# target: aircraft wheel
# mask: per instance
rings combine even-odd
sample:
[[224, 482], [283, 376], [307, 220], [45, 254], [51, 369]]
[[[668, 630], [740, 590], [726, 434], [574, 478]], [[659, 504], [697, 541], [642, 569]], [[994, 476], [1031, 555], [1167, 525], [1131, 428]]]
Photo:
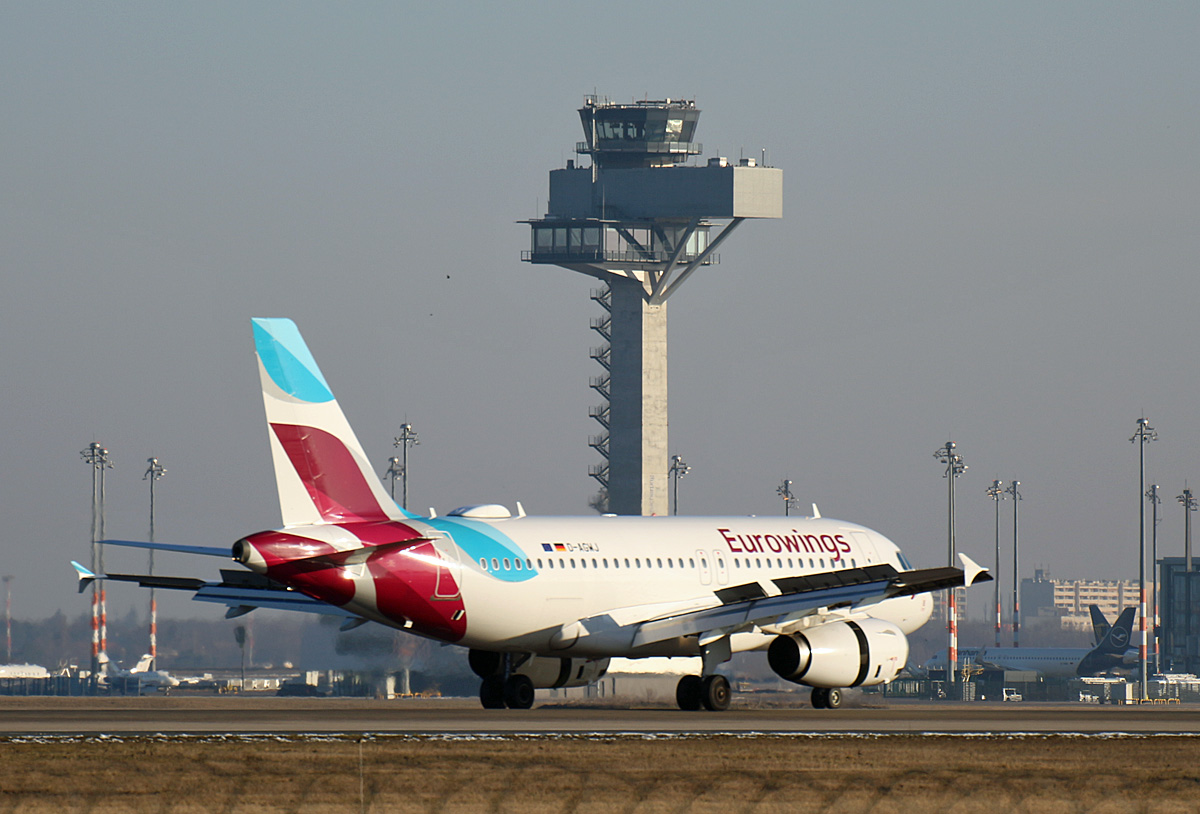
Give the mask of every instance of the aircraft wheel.
[[484, 709], [503, 709], [505, 705], [504, 683], [497, 677], [488, 677], [483, 680], [480, 687], [480, 700]]
[[828, 698], [829, 690], [817, 687], [812, 690], [810, 699], [813, 709], [819, 709], [828, 708]]
[[825, 690], [825, 707], [829, 709], [836, 709], [840, 707], [842, 703], [842, 691], [837, 688], [833, 688]]
[[705, 708], [711, 711], [723, 711], [729, 708], [731, 700], [731, 692], [729, 682], [723, 675], [711, 675], [702, 679], [701, 694], [701, 700]]
[[527, 676], [518, 674], [510, 676], [503, 686], [503, 703], [512, 709], [530, 709], [534, 702], [535, 692], [532, 680]]
[[702, 678], [695, 675], [685, 675], [677, 682], [676, 697], [677, 704], [681, 710], [690, 711], [698, 711], [701, 707]]

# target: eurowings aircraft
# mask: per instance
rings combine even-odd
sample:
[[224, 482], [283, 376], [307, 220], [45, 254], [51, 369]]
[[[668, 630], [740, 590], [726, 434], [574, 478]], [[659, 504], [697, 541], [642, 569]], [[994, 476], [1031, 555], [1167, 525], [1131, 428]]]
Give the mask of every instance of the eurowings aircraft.
[[889, 683], [906, 664], [909, 634], [927, 621], [933, 608], [929, 592], [992, 579], [987, 572], [963, 555], [962, 566], [912, 570], [895, 544], [867, 527], [828, 518], [684, 517], [531, 517], [494, 505], [467, 506], [441, 517], [410, 514], [389, 498], [295, 324], [288, 319], [253, 319], [253, 330], [283, 526], [243, 537], [231, 549], [110, 540], [112, 544], [230, 557], [250, 570], [222, 570], [220, 581], [140, 575], [93, 574], [77, 564], [81, 589], [93, 579], [126, 580], [149, 586], [193, 590], [195, 599], [226, 604], [229, 618], [263, 607], [341, 615], [344, 630], [371, 621], [470, 649], [469, 664], [481, 679], [480, 700], [485, 708], [530, 708], [537, 688], [584, 686], [603, 676], [612, 657], [701, 656], [701, 672], [681, 678], [676, 693], [680, 708], [722, 710], [730, 704], [730, 682], [716, 670], [737, 651], [766, 651], [770, 666], [784, 679], [811, 687], [814, 707], [839, 707], [842, 688]]

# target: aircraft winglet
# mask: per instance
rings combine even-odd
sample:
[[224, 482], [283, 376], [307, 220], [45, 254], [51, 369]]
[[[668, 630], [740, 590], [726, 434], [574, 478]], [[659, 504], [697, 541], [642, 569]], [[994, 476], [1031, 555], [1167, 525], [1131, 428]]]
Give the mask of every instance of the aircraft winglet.
[[97, 575], [76, 561], [71, 561], [71, 564], [77, 572], [78, 582], [78, 592], [83, 593], [90, 584], [96, 580], [103, 578], [103, 575]]
[[981, 574], [986, 576], [982, 581], [990, 581], [992, 578], [985, 568], [976, 563], [963, 553], [958, 554], [963, 567], [964, 577], [964, 585], [971, 586], [979, 578]]

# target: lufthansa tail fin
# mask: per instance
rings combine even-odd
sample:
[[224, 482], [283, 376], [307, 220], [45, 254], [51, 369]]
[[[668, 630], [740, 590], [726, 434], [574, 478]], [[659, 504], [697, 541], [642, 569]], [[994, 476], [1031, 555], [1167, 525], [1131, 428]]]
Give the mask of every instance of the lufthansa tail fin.
[[1099, 646], [1107, 636], [1112, 626], [1097, 605], [1089, 605], [1089, 609], [1094, 633], [1093, 646]]
[[1114, 655], [1122, 655], [1129, 646], [1132, 636], [1133, 622], [1138, 608], [1131, 606], [1125, 608], [1097, 647], [1097, 651]]
[[254, 318], [252, 324], [282, 517], [285, 527], [397, 519], [407, 516], [386, 493], [297, 327], [290, 319]]
[[1124, 609], [1103, 639], [1094, 649], [1085, 655], [1076, 668], [1077, 675], [1084, 676], [1097, 675], [1121, 667], [1124, 661], [1124, 656], [1130, 644], [1134, 619], [1137, 609], [1131, 606]]

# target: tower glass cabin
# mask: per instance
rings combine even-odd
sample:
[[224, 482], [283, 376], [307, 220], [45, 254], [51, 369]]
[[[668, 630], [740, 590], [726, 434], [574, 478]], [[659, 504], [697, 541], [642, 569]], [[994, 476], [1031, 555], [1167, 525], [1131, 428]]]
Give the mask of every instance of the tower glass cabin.
[[605, 342], [590, 353], [604, 370], [590, 382], [604, 401], [590, 412], [602, 429], [588, 441], [605, 460], [589, 472], [601, 485], [602, 504], [609, 512], [631, 515], [668, 514], [668, 430], [666, 301], [697, 269], [719, 263], [718, 247], [745, 218], [782, 218], [782, 171], [745, 158], [734, 164], [718, 157], [696, 166], [686, 163], [704, 152], [694, 138], [700, 112], [693, 101], [667, 99], [622, 104], [589, 95], [579, 112], [586, 139], [575, 146], [578, 155], [590, 157], [590, 167], [568, 160], [566, 168], [550, 171], [550, 193], [545, 217], [529, 221], [532, 242], [521, 258], [531, 263], [558, 266], [597, 278], [605, 284], [591, 295], [606, 312], [591, 324]]

